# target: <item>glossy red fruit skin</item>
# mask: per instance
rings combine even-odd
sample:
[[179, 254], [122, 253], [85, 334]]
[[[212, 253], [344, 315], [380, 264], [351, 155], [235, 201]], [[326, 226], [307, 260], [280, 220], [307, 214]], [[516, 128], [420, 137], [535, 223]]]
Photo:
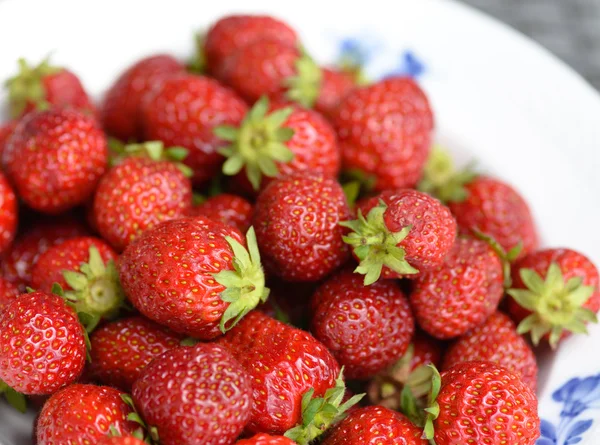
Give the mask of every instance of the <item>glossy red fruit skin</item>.
[[440, 414], [434, 422], [435, 434], [434, 438], [437, 445], [451, 445], [466, 443], [470, 440], [478, 444], [501, 445], [507, 444], [516, 445], [533, 445], [540, 434], [540, 421], [537, 411], [537, 399], [533, 391], [516, 375], [502, 367], [489, 362], [467, 362], [456, 366], [442, 373], [442, 385], [437, 399], [440, 409]]
[[165, 352], [178, 347], [182, 337], [167, 329], [141, 316], [135, 316], [108, 323], [94, 331], [90, 337], [92, 361], [90, 365], [90, 372], [93, 377], [107, 385], [115, 387], [129, 392], [135, 380], [139, 377], [143, 370], [151, 361]]
[[82, 372], [85, 362], [86, 352], [84, 332], [73, 309], [66, 305], [65, 301], [57, 296], [40, 292], [33, 292], [21, 295], [4, 309], [0, 318], [0, 379], [17, 391], [24, 394], [39, 395], [51, 394], [62, 387], [74, 382]]
[[432, 270], [421, 275], [414, 283], [413, 290], [410, 296], [411, 305], [418, 324], [425, 332], [439, 339], [448, 339], [460, 336], [484, 322], [497, 308], [504, 291], [503, 282], [503, 267], [500, 259], [494, 251], [486, 242], [470, 238], [458, 238], [453, 248], [446, 258], [443, 264]]
[[285, 23], [273, 17], [256, 15], [231, 15], [222, 18], [213, 24], [207, 33], [204, 45], [204, 53], [208, 69], [212, 74], [218, 77], [222, 67], [223, 60], [229, 55], [244, 47], [264, 38], [276, 39], [291, 46], [296, 45], [298, 39], [294, 30]]
[[330, 119], [335, 113], [338, 106], [347, 95], [357, 87], [354, 74], [331, 68], [322, 68], [322, 81], [318, 97], [315, 105], [315, 109]]
[[200, 343], [193, 347], [181, 347], [167, 352], [147, 366], [133, 386], [132, 394], [136, 405], [148, 425], [156, 426], [162, 445], [192, 445], [201, 443], [208, 445], [227, 444], [232, 443], [242, 432], [250, 416], [252, 401], [252, 393], [250, 377], [243, 368], [227, 350], [217, 345]]
[[414, 321], [407, 298], [396, 283], [390, 280], [380, 281], [368, 286], [363, 285], [363, 277], [347, 269], [332, 276], [317, 289], [311, 301], [311, 333], [330, 350], [340, 365], [344, 367], [344, 376], [349, 379], [368, 379], [385, 370], [399, 359], [408, 348], [415, 330]]
[[484, 176], [480, 176], [465, 186], [468, 194], [466, 201], [448, 204], [457, 221], [461, 233], [469, 233], [475, 229], [492, 237], [507, 251], [522, 242], [521, 257], [537, 248], [539, 243], [536, 226], [528, 205], [521, 195], [509, 185], [496, 179]]
[[50, 292], [54, 283], [58, 283], [65, 290], [71, 290], [71, 288], [64, 279], [63, 272], [67, 270], [80, 272], [80, 264], [89, 262], [89, 250], [91, 246], [97, 249], [105, 263], [111, 260], [117, 260], [118, 256], [116, 252], [106, 243], [101, 239], [93, 237], [76, 237], [65, 241], [58, 245], [52, 247], [44, 253], [40, 255], [32, 270], [32, 278], [31, 283], [33, 288], [39, 290], [46, 292]]
[[193, 183], [201, 184], [211, 179], [218, 172], [224, 158], [216, 151], [226, 143], [214, 135], [214, 128], [223, 125], [239, 126], [247, 111], [247, 106], [237, 94], [214, 80], [206, 77], [187, 74], [168, 78], [150, 94], [146, 98], [142, 107], [142, 116], [145, 140], [162, 140], [166, 147], [181, 146], [188, 149], [189, 153], [184, 162], [194, 170]]
[[259, 433], [249, 438], [236, 441], [236, 445], [294, 445], [297, 443], [284, 436], [275, 436], [263, 433]]
[[404, 415], [381, 406], [370, 406], [356, 409], [331, 430], [323, 441], [321, 445], [428, 445], [428, 441], [421, 438], [422, 430], [410, 422]]
[[326, 390], [334, 386], [340, 371], [339, 366], [327, 348], [308, 333], [275, 320], [258, 311], [252, 311], [223, 337], [217, 343], [228, 349], [247, 371], [251, 378], [253, 393], [253, 404], [251, 417], [247, 427], [248, 432], [266, 432], [272, 434], [281, 434], [301, 422], [301, 398], [310, 388], [314, 388], [314, 397], [323, 396]]
[[233, 227], [200, 216], [193, 218], [184, 218], [166, 222], [144, 233], [128, 246], [121, 257], [120, 266], [121, 283], [126, 294], [133, 305], [145, 316], [175, 331], [201, 339], [209, 340], [222, 334], [218, 325], [228, 305], [219, 296], [226, 288], [215, 281], [213, 275], [223, 270], [233, 270], [233, 252], [224, 237], [228, 236], [245, 246], [245, 240], [239, 231]]
[[141, 234], [162, 222], [183, 217], [190, 211], [192, 198], [192, 187], [190, 181], [173, 163], [166, 161], [155, 161], [145, 158], [133, 157], [112, 168], [108, 172], [101, 180], [94, 196], [93, 211], [94, 225], [103, 238], [109, 242], [117, 251], [121, 251]]
[[165, 54], [156, 54], [142, 59], [127, 68], [112, 85], [104, 96], [101, 113], [101, 120], [106, 132], [124, 141], [138, 140], [143, 137], [140, 111], [144, 96], [161, 84], [163, 80], [171, 76], [185, 72], [185, 66], [172, 56]]
[[12, 283], [0, 276], [0, 313], [11, 303], [20, 295], [19, 289]]
[[0, 172], [0, 254], [7, 250], [7, 249], [14, 239], [17, 229], [18, 219], [18, 205], [17, 198], [5, 175]]
[[359, 170], [376, 180], [374, 187], [377, 191], [415, 186], [421, 177], [422, 171], [430, 150], [433, 125], [433, 115], [426, 95], [411, 78], [388, 78], [375, 84], [354, 90], [343, 99], [333, 116], [333, 123], [336, 128], [342, 153], [343, 168], [349, 170]]
[[12, 133], [18, 122], [17, 120], [13, 120], [5, 123], [0, 124], [0, 160], [9, 137]]
[[93, 193], [100, 178], [106, 170], [108, 158], [108, 149], [106, 139], [93, 118], [72, 109], [60, 109], [56, 108], [45, 111], [33, 112], [23, 118], [10, 137], [3, 153], [3, 164], [6, 172], [21, 199], [30, 207], [43, 213], [58, 214], [85, 202]]
[[133, 436], [114, 436], [112, 437], [107, 437], [98, 442], [98, 445], [146, 445], [145, 442]]
[[111, 425], [122, 435], [131, 435], [139, 428], [138, 424], [127, 420], [127, 415], [133, 411], [121, 398], [124, 393], [113, 388], [86, 384], [73, 384], [54, 394], [45, 404], [42, 410], [37, 423], [37, 445], [56, 445], [69, 444], [80, 445], [95, 444], [109, 435]]
[[246, 233], [250, 227], [253, 211], [253, 205], [247, 200], [239, 196], [230, 194], [223, 193], [216, 196], [211, 197], [202, 203], [190, 209], [189, 216], [198, 216], [203, 215], [213, 220], [222, 222], [235, 227], [242, 233]]
[[538, 369], [534, 353], [522, 336], [517, 333], [515, 324], [504, 314], [500, 312], [494, 312], [484, 324], [476, 327], [461, 337], [449, 347], [444, 357], [443, 370], [447, 370], [460, 363], [472, 361], [486, 361], [493, 362], [520, 376], [523, 381], [535, 392], [537, 387], [537, 379]]
[[256, 203], [253, 222], [264, 266], [267, 271], [287, 281], [317, 281], [325, 277], [343, 264], [349, 257], [349, 247], [341, 240], [345, 230], [338, 223], [350, 219], [350, 211], [341, 187], [337, 181], [323, 176], [297, 173], [279, 178], [270, 183], [260, 194]]

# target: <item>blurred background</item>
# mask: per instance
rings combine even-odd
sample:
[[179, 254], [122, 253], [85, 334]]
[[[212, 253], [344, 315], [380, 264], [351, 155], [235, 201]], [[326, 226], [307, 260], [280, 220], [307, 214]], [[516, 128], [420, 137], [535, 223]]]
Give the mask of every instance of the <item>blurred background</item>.
[[580, 73], [596, 88], [600, 90], [600, 0], [463, 0], [464, 2], [485, 12], [512, 26], [540, 43]]

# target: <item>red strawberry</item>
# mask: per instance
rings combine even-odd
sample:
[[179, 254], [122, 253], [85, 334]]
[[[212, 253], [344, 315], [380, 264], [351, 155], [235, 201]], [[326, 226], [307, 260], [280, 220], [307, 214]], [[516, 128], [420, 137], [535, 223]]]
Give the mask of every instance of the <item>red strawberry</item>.
[[360, 207], [357, 220], [344, 222], [342, 225], [351, 229], [351, 233], [343, 238], [345, 242], [353, 247], [354, 255], [361, 262], [355, 272], [365, 275], [365, 284], [371, 284], [379, 279], [383, 273], [383, 278], [395, 278], [405, 275], [410, 278], [414, 278], [440, 265], [452, 247], [456, 236], [456, 223], [449, 210], [435, 199], [423, 193], [413, 190], [406, 189], [395, 191], [386, 191], [375, 197], [364, 201]]
[[414, 314], [420, 327], [435, 338], [445, 339], [458, 337], [484, 322], [497, 308], [504, 291], [503, 263], [499, 256], [486, 241], [469, 238], [459, 238], [442, 264], [418, 277], [414, 284], [410, 299]]
[[170, 55], [158, 54], [141, 59], [126, 69], [109, 89], [105, 95], [102, 107], [101, 119], [106, 132], [124, 141], [143, 138], [141, 116], [141, 106], [145, 95], [161, 84], [163, 80], [173, 75], [183, 73], [185, 69], [184, 65]]
[[94, 331], [90, 338], [91, 344], [91, 361], [90, 370], [93, 377], [108, 385], [130, 391], [133, 384], [147, 365], [155, 358], [167, 351], [179, 346], [181, 337], [165, 328], [150, 321], [140, 316], [136, 316], [109, 323]]
[[56, 108], [51, 110], [31, 113], [23, 118], [9, 139], [3, 153], [3, 164], [8, 175], [22, 200], [30, 207], [44, 213], [57, 214], [83, 203], [91, 196], [107, 166], [108, 150], [105, 136], [92, 118], [74, 110]]
[[112, 437], [107, 437], [103, 439], [99, 442], [96, 443], [99, 445], [146, 445], [146, 442], [133, 436], [114, 436]]
[[0, 125], [0, 159], [1, 159], [4, 149], [10, 136], [14, 130], [18, 122], [17, 120], [13, 120], [6, 123]]
[[246, 249], [244, 240], [238, 229], [200, 216], [195, 218], [185, 218], [166, 222], [144, 233], [128, 246], [121, 257], [120, 274], [122, 285], [132, 304], [147, 317], [176, 331], [202, 339], [210, 339], [218, 336], [252, 309], [261, 301], [265, 301], [268, 295], [253, 229], [249, 229], [246, 240], [249, 253]]
[[194, 170], [194, 183], [199, 184], [205, 182], [214, 176], [223, 160], [217, 151], [225, 143], [213, 133], [214, 128], [221, 125], [239, 125], [247, 111], [247, 105], [235, 93], [214, 80], [204, 77], [187, 74], [168, 78], [151, 93], [147, 97], [142, 106], [142, 117], [145, 139], [150, 140], [162, 140], [166, 146], [182, 146], [190, 151], [185, 163]]
[[34, 292], [20, 296], [5, 308], [0, 317], [0, 380], [19, 393], [37, 395], [51, 394], [62, 387], [74, 382], [82, 372], [85, 363], [86, 351], [84, 331], [74, 311], [58, 296], [41, 292]]
[[7, 250], [14, 238], [17, 230], [18, 216], [18, 206], [17, 199], [13, 190], [6, 178], [4, 174], [0, 172], [0, 254]]
[[70, 107], [94, 116], [96, 110], [77, 76], [67, 69], [50, 65], [48, 59], [43, 60], [38, 66], [32, 67], [23, 59], [19, 59], [19, 73], [7, 81], [7, 86], [9, 94], [9, 104], [13, 117], [19, 117], [35, 109], [40, 110], [47, 109], [53, 106]]
[[213, 24], [207, 33], [204, 42], [204, 54], [209, 71], [214, 75], [219, 75], [223, 61], [227, 56], [246, 46], [250, 45], [263, 38], [272, 38], [294, 46], [298, 40], [295, 31], [285, 23], [273, 17], [256, 15], [230, 15], [222, 18]]
[[486, 361], [493, 362], [520, 376], [523, 381], [535, 392], [537, 385], [537, 374], [538, 370], [535, 356], [529, 345], [517, 332], [514, 323], [504, 314], [496, 312], [482, 325], [476, 327], [460, 338], [448, 349], [444, 357], [443, 369], [447, 370], [460, 363], [472, 361]]
[[311, 307], [312, 318], [311, 323], [311, 331], [332, 353], [340, 365], [344, 366], [346, 376], [351, 379], [368, 379], [383, 371], [398, 360], [408, 347], [414, 332], [414, 321], [408, 301], [398, 285], [392, 281], [381, 281], [369, 286], [364, 286], [362, 277], [353, 273], [349, 270], [345, 270], [332, 276], [319, 287], [313, 297]]
[[547, 339], [552, 347], [556, 347], [560, 339], [569, 333], [587, 333], [586, 322], [598, 322], [597, 314], [600, 309], [599, 275], [596, 267], [585, 255], [569, 249], [545, 249], [530, 253], [516, 262], [513, 266], [512, 274], [514, 285], [508, 292], [511, 296], [508, 305], [511, 316], [519, 324], [518, 332], [522, 334], [530, 331], [533, 342], [537, 345], [543, 337]]
[[0, 276], [0, 313], [13, 301], [20, 295], [19, 289], [12, 283]]
[[263, 433], [260, 433], [250, 438], [237, 441], [235, 445], [296, 445], [296, 443], [290, 439], [284, 436], [275, 436]]
[[327, 276], [345, 262], [349, 255], [348, 249], [341, 238], [345, 230], [338, 224], [349, 218], [350, 212], [342, 189], [335, 179], [305, 173], [282, 177], [269, 184], [259, 196], [255, 208], [253, 223], [265, 265], [268, 271], [288, 281], [317, 281]]
[[217, 127], [215, 133], [224, 140], [229, 140], [231, 144], [218, 151], [228, 158], [223, 167], [223, 172], [227, 175], [241, 174], [235, 177], [242, 186], [249, 190], [248, 181], [255, 191], [268, 182], [263, 176], [270, 178], [299, 172], [320, 173], [329, 177], [336, 177], [339, 172], [340, 156], [334, 130], [324, 118], [316, 112], [295, 106], [276, 105], [269, 110], [269, 101], [264, 97], [257, 102], [244, 119], [239, 128], [228, 126]]
[[352, 91], [357, 87], [355, 76], [351, 73], [345, 71], [328, 68], [322, 68], [322, 81], [318, 97], [315, 104], [315, 109], [321, 113], [328, 117], [332, 117], [341, 101]]
[[380, 406], [369, 406], [357, 410], [348, 415], [345, 419], [333, 428], [321, 445], [429, 445], [428, 441], [421, 438], [422, 430], [413, 424], [402, 414]]
[[205, 201], [194, 207], [189, 212], [189, 216], [198, 216], [203, 215], [213, 220], [222, 222], [237, 228], [243, 233], [247, 232], [251, 225], [251, 221], [253, 210], [252, 204], [242, 197], [230, 194], [223, 193], [209, 198]]
[[354, 90], [343, 99], [333, 116], [333, 121], [338, 134], [344, 169], [361, 172], [365, 177], [373, 179], [375, 190], [395, 189], [414, 186], [420, 178], [429, 153], [433, 126], [433, 116], [426, 95], [411, 78], [389, 78], [375, 84]]
[[[191, 184], [186, 175], [177, 164], [169, 161], [169, 156], [179, 156], [178, 148], [165, 149], [162, 143], [153, 141], [142, 144], [136, 144], [125, 147], [126, 152], [140, 149], [139, 157], [137, 152], [109, 170], [101, 180], [94, 196], [93, 212], [94, 224], [99, 233], [117, 250], [121, 251], [133, 240], [145, 231], [164, 221], [180, 218], [186, 215], [191, 207], [192, 195]], [[150, 158], [141, 155], [146, 150]], [[176, 155], [169, 155], [175, 150]]]
[[150, 427], [156, 427], [161, 444], [166, 445], [192, 445], [201, 443], [207, 445], [230, 444], [240, 435], [249, 419], [252, 402], [252, 393], [250, 377], [229, 352], [217, 345], [200, 343], [193, 347], [181, 347], [167, 352], [146, 367], [134, 385], [132, 394], [142, 416]]
[[128, 415], [133, 413], [132, 409], [122, 398], [124, 394], [113, 388], [84, 384], [74, 384], [53, 395], [45, 404], [42, 410], [37, 423], [37, 445], [61, 445], [65, 444], [82, 445], [95, 444], [109, 435], [112, 430], [122, 435], [132, 434], [138, 429], [139, 424], [128, 420]]

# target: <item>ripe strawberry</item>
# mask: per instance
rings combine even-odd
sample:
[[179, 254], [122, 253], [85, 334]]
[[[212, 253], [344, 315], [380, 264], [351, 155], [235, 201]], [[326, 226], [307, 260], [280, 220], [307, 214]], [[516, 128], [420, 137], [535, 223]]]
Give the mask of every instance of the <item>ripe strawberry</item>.
[[333, 116], [338, 106], [347, 95], [357, 87], [355, 76], [351, 73], [345, 71], [328, 68], [322, 68], [322, 81], [319, 93], [315, 105], [315, 109], [329, 118]]
[[181, 339], [179, 335], [140, 316], [135, 316], [108, 323], [94, 331], [90, 338], [91, 344], [91, 359], [90, 372], [92, 376], [105, 384], [119, 388], [125, 391], [130, 391], [134, 382], [140, 375], [145, 367], [155, 358], [167, 351], [178, 347]]
[[365, 285], [372, 284], [382, 276], [387, 279], [402, 276], [414, 278], [440, 265], [452, 247], [456, 236], [456, 223], [449, 210], [435, 199], [423, 193], [413, 190], [406, 189], [395, 191], [386, 191], [363, 202], [359, 208], [358, 220], [343, 222], [342, 226], [350, 228], [352, 233], [343, 238], [345, 242], [353, 247], [354, 255], [360, 262], [355, 272], [365, 275]]
[[13, 190], [6, 178], [4, 174], [0, 172], [0, 254], [7, 250], [14, 238], [17, 230], [18, 214], [18, 206], [17, 199]]
[[14, 130], [18, 122], [17, 120], [13, 120], [6, 123], [0, 125], [0, 160], [4, 149], [7, 143], [8, 139]]
[[0, 318], [0, 380], [19, 393], [37, 395], [51, 394], [62, 387], [74, 382], [82, 372], [85, 361], [86, 351], [84, 331], [74, 311], [58, 296], [41, 292], [34, 292], [20, 296], [5, 308]]
[[433, 116], [426, 95], [411, 78], [389, 78], [372, 85], [354, 90], [343, 99], [334, 114], [333, 121], [338, 135], [344, 169], [360, 173], [373, 181], [374, 188], [378, 191], [414, 186], [420, 178], [429, 153], [433, 126]]
[[146, 445], [146, 442], [140, 439], [133, 436], [114, 436], [110, 437], [103, 438], [100, 442], [97, 442], [98, 445]]
[[269, 113], [269, 100], [263, 96], [248, 113], [239, 127], [225, 126], [217, 127], [214, 133], [231, 144], [218, 151], [228, 158], [223, 167], [223, 172], [227, 175], [235, 175], [240, 173], [236, 178], [242, 187], [252, 190], [248, 185], [248, 180], [254, 190], [258, 190], [268, 182], [263, 176], [270, 178], [300, 172], [320, 173], [329, 177], [335, 177], [339, 174], [340, 156], [334, 130], [322, 116], [314, 111], [293, 106], [274, 105]]
[[533, 342], [537, 345], [543, 337], [547, 339], [552, 347], [556, 347], [561, 338], [570, 333], [587, 333], [585, 323], [590, 322], [597, 323], [597, 314], [600, 309], [599, 275], [596, 266], [581, 253], [568, 249], [545, 249], [530, 253], [519, 260], [513, 266], [512, 274], [514, 285], [508, 292], [511, 297], [508, 302], [509, 311], [513, 319], [519, 324], [518, 331], [521, 335], [530, 331]]
[[353, 274], [351, 270], [344, 270], [332, 276], [318, 288], [312, 299], [311, 308], [312, 317], [311, 328], [312, 334], [329, 349], [340, 365], [344, 367], [346, 376], [351, 379], [369, 379], [384, 370], [397, 361], [407, 349], [414, 333], [414, 321], [408, 301], [398, 285], [392, 281], [382, 281], [366, 287], [361, 276]]
[[99, 233], [117, 250], [121, 251], [132, 241], [145, 231], [164, 221], [176, 219], [185, 216], [190, 210], [192, 198], [191, 183], [179, 166], [170, 160], [169, 156], [181, 157], [178, 148], [165, 149], [162, 143], [153, 141], [142, 144], [136, 144], [125, 147], [125, 151], [134, 151], [133, 155], [124, 159], [121, 163], [111, 168], [101, 180], [94, 196], [93, 211], [94, 224]]
[[486, 241], [470, 238], [458, 238], [454, 246], [442, 264], [418, 277], [415, 282], [410, 298], [414, 314], [420, 327], [429, 334], [440, 339], [447, 339], [457, 337], [482, 324], [497, 308], [504, 291], [503, 263], [499, 256]]
[[73, 108], [91, 115], [95, 114], [96, 110], [77, 76], [67, 69], [50, 65], [48, 58], [44, 60], [38, 65], [32, 68], [24, 59], [19, 59], [19, 73], [7, 81], [6, 85], [8, 89], [10, 110], [13, 117], [19, 117], [33, 110], [44, 110], [53, 106]]
[[402, 414], [380, 406], [370, 406], [355, 410], [329, 432], [322, 445], [428, 445], [428, 441], [421, 438], [422, 430], [413, 424]]
[[124, 141], [143, 139], [141, 116], [141, 106], [145, 95], [161, 84], [163, 80], [173, 75], [184, 73], [185, 69], [184, 65], [170, 55], [158, 54], [141, 59], [126, 69], [105, 94], [102, 107], [101, 120], [106, 132]]
[[6, 172], [20, 197], [29, 207], [44, 213], [57, 214], [83, 203], [91, 196], [107, 166], [108, 150], [105, 136], [92, 118], [74, 110], [56, 108], [51, 110], [31, 113], [23, 118], [9, 139], [3, 153], [3, 162]]
[[190, 445], [202, 443], [207, 445], [226, 444], [232, 443], [242, 432], [249, 419], [252, 402], [252, 393], [250, 377], [243, 368], [227, 350], [214, 344], [199, 344], [192, 347], [180, 347], [167, 352], [145, 368], [133, 387], [133, 398], [147, 424], [156, 428], [162, 445]]
[[245, 242], [239, 231], [233, 227], [200, 216], [168, 221], [144, 233], [128, 246], [121, 257], [120, 274], [122, 285], [132, 304], [145, 316], [176, 331], [201, 339], [212, 339], [222, 334], [268, 296], [253, 228], [249, 229]]
[[515, 324], [504, 313], [494, 312], [484, 324], [476, 327], [460, 338], [448, 349], [444, 357], [443, 371], [449, 369], [460, 363], [472, 361], [486, 361], [493, 362], [520, 376], [523, 381], [535, 392], [537, 385], [537, 374], [538, 370], [535, 356], [527, 342], [517, 333]]
[[221, 222], [235, 227], [243, 233], [247, 232], [251, 225], [251, 221], [253, 210], [252, 204], [242, 197], [230, 194], [223, 193], [210, 198], [189, 210], [189, 216], [198, 216], [203, 215], [213, 220]]
[[253, 224], [257, 232], [257, 237], [267, 271], [287, 281], [317, 281], [327, 276], [345, 262], [349, 256], [348, 248], [342, 240], [344, 230], [338, 223], [349, 218], [350, 212], [342, 189], [336, 180], [319, 175], [299, 174], [281, 177], [269, 184], [258, 197], [253, 218]]
[[5, 308], [17, 298], [20, 294], [19, 289], [12, 283], [0, 276], [0, 315]]
[[80, 445], [95, 444], [115, 431], [121, 435], [134, 434], [140, 425], [128, 419], [128, 415], [132, 414], [133, 410], [123, 399], [124, 394], [114, 388], [84, 384], [73, 384], [53, 395], [45, 404], [42, 410], [37, 423], [37, 445], [58, 445], [67, 444]]
[[196, 185], [211, 180], [224, 160], [217, 150], [225, 143], [214, 134], [213, 129], [221, 125], [239, 125], [247, 111], [247, 105], [235, 93], [214, 80], [204, 77], [187, 74], [167, 78], [152, 93], [148, 94], [142, 106], [142, 117], [145, 139], [163, 141], [166, 146], [182, 146], [189, 150], [189, 155], [184, 161], [194, 172], [193, 180]]
[[261, 433], [249, 438], [240, 440], [236, 442], [236, 445], [296, 445], [296, 443], [290, 439], [284, 436], [275, 436], [263, 433]]

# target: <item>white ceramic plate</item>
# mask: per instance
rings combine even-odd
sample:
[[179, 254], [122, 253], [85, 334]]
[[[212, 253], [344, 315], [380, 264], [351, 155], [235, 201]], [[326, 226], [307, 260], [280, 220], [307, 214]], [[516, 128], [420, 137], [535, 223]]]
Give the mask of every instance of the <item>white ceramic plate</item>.
[[[55, 63], [66, 65], [80, 75], [87, 89], [99, 97], [124, 67], [144, 55], [163, 50], [185, 58], [193, 52], [192, 34], [226, 13], [242, 12], [265, 12], [282, 17], [299, 30], [307, 48], [322, 62], [335, 60], [342, 46], [355, 48], [366, 57], [367, 73], [374, 78], [400, 71], [418, 74], [432, 101], [436, 114], [438, 141], [452, 149], [461, 160], [476, 158], [480, 166], [515, 185], [531, 204], [546, 245], [572, 247], [589, 255], [596, 263], [600, 263], [600, 238], [597, 230], [600, 213], [596, 200], [600, 193], [600, 96], [570, 69], [534, 43], [505, 26], [465, 6], [448, 0], [370, 0], [366, 2], [311, 1], [289, 2], [263, 0], [218, 2], [171, 0], [167, 2], [105, 0], [101, 2], [5, 0], [0, 0], [0, 81], [13, 74], [18, 56], [37, 61], [52, 52]], [[556, 354], [541, 354], [540, 411], [544, 421], [539, 445], [597, 444], [600, 431], [600, 358], [597, 347], [600, 336], [600, 328], [594, 327], [589, 336], [567, 339]], [[0, 403], [0, 445], [22, 445], [31, 443], [30, 417], [19, 416]]]

